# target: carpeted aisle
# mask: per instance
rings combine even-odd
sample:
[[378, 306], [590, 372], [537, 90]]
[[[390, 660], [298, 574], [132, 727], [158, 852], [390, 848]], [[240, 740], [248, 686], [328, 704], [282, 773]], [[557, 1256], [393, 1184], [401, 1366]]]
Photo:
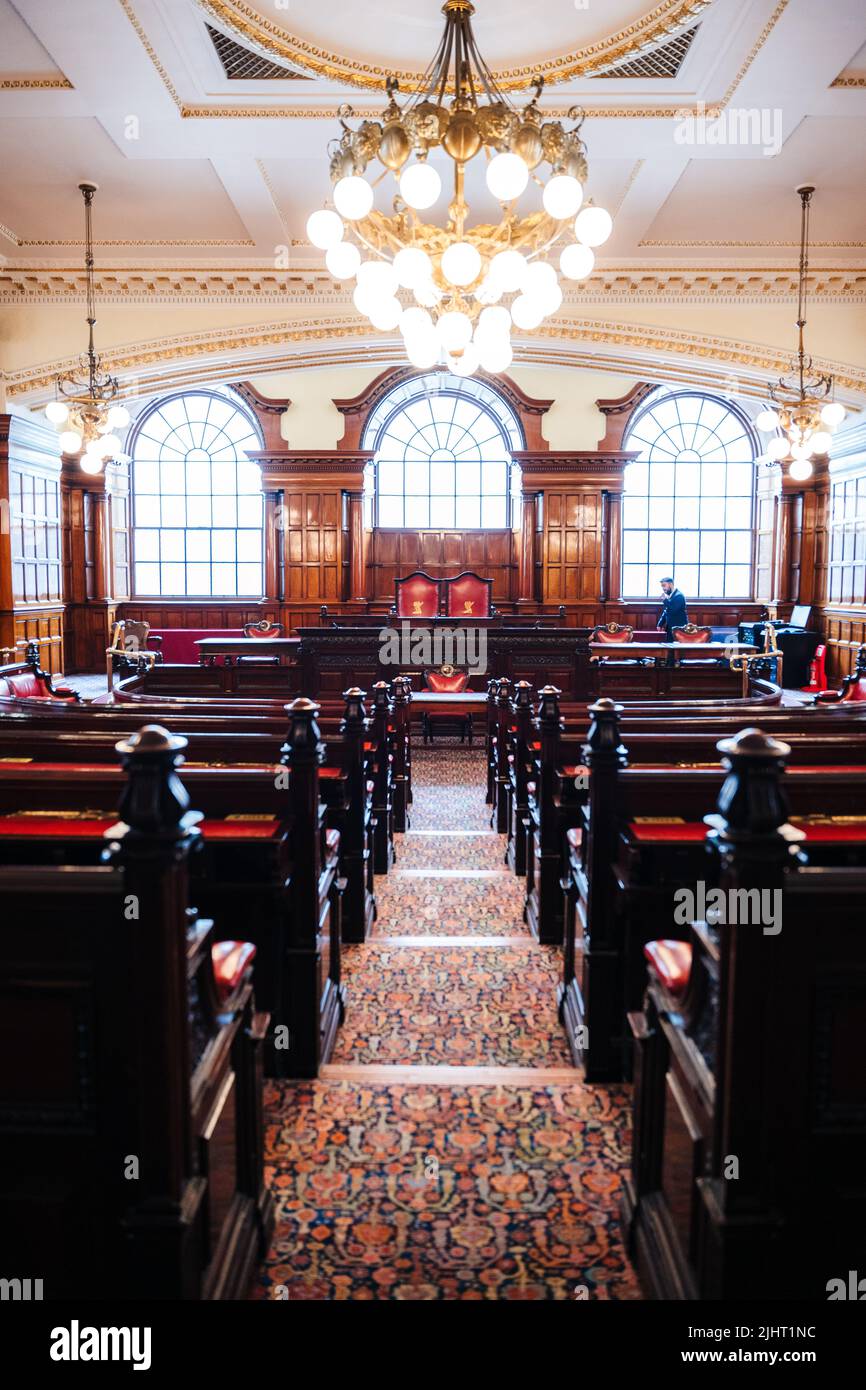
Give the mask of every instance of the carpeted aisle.
[[370, 942], [344, 950], [347, 1015], [330, 1064], [316, 1083], [269, 1083], [266, 1098], [266, 1169], [277, 1200], [277, 1229], [256, 1296], [314, 1300], [494, 1300], [635, 1299], [641, 1295], [619, 1238], [619, 1181], [627, 1160], [630, 1114], [627, 1087], [585, 1087], [572, 1067], [554, 1004], [560, 952], [536, 945], [522, 920], [523, 889], [504, 863], [504, 839], [490, 831], [484, 796], [484, 751], [445, 745], [413, 751], [414, 802], [409, 833], [398, 838], [397, 861], [386, 879], [376, 879], [378, 918]]

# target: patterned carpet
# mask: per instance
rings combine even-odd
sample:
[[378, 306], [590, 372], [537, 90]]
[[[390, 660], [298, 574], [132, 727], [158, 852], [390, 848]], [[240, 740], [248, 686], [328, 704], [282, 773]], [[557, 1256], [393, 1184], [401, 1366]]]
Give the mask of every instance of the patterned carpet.
[[561, 968], [560, 951], [535, 944], [522, 918], [523, 886], [504, 866], [504, 838], [491, 832], [484, 797], [484, 750], [448, 745], [413, 750], [414, 802], [409, 833], [397, 838], [397, 864], [375, 883], [379, 916], [369, 943], [343, 949], [348, 1011], [330, 1065], [314, 1083], [269, 1083], [266, 1098], [266, 1165], [277, 1206], [277, 1231], [254, 1296], [308, 1300], [501, 1300], [634, 1299], [642, 1296], [618, 1235], [619, 1189], [629, 1144], [629, 1087], [586, 1087], [574, 1071], [556, 1014], [555, 991]]
[[625, 1161], [628, 1120], [624, 1088], [468, 1086], [382, 1085], [319, 1083], [274, 1087], [268, 1099], [268, 1168], [278, 1204], [278, 1229], [257, 1294], [261, 1298], [286, 1297], [305, 1300], [569, 1300], [581, 1284], [593, 1299], [633, 1299], [640, 1296], [633, 1274], [623, 1256], [617, 1228], [618, 1173]]

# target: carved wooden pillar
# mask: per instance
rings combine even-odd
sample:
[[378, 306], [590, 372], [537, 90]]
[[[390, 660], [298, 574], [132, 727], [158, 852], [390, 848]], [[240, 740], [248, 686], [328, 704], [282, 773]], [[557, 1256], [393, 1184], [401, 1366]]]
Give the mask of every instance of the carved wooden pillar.
[[366, 603], [366, 564], [364, 518], [364, 492], [346, 492], [348, 511], [348, 535], [350, 555], [349, 572], [349, 587], [348, 602]]
[[812, 477], [804, 484], [792, 484], [792, 491], [796, 491], [803, 500], [799, 532], [796, 537], [799, 565], [798, 603], [822, 607], [827, 602], [830, 487], [829, 458], [816, 460]]
[[278, 491], [266, 490], [264, 494], [264, 596], [268, 601], [278, 602], [282, 599], [280, 568], [280, 540], [282, 532], [282, 515], [281, 502], [282, 494]]
[[605, 569], [605, 597], [609, 603], [618, 603], [623, 593], [623, 492], [607, 492], [606, 554], [603, 558], [603, 569]]
[[536, 597], [535, 590], [537, 511], [539, 493], [535, 492], [523, 492], [522, 501], [517, 600], [521, 604], [534, 602]]
[[93, 599], [98, 602], [109, 601], [112, 597], [113, 586], [111, 580], [110, 547], [108, 525], [108, 497], [105, 491], [93, 489], [90, 493], [92, 513], [93, 575]]
[[776, 602], [783, 603], [790, 601], [797, 602], [797, 594], [791, 592], [791, 567], [796, 507], [796, 496], [790, 492], [783, 492], [778, 501], [774, 573], [772, 591]]

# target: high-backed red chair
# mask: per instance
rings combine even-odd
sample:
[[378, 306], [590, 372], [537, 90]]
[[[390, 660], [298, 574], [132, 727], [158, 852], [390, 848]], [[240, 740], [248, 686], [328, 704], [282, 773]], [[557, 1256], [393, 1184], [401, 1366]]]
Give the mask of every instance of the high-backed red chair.
[[812, 693], [826, 691], [828, 687], [825, 665], [826, 661], [826, 645], [819, 644], [810, 665], [809, 684], [801, 689], [804, 693]]
[[[263, 618], [260, 622], [245, 624], [243, 628], [244, 637], [254, 641], [280, 638], [283, 634], [283, 625]], [[253, 664], [251, 663], [280, 665], [280, 656], [250, 656], [242, 655], [238, 657], [238, 663]]]
[[593, 630], [591, 638], [592, 642], [598, 642], [614, 644], [629, 642], [633, 641], [633, 628], [628, 625], [623, 625], [612, 622], [608, 624], [596, 626]]
[[447, 616], [464, 618], [475, 617], [485, 618], [492, 615], [492, 580], [482, 578], [473, 572], [464, 572], [459, 575], [442, 581], [445, 592], [445, 611]]
[[712, 638], [712, 627], [698, 627], [693, 624], [686, 624], [685, 626], [672, 628], [672, 634], [674, 643], [691, 644], [702, 644], [710, 642]]
[[866, 702], [866, 644], [862, 644], [859, 649], [855, 668], [843, 681], [841, 688], [837, 691], [829, 690], [816, 694], [814, 698], [816, 703], [859, 703]]
[[[471, 710], [466, 709], [449, 711], [446, 704], [441, 711], [425, 710], [422, 719], [424, 742], [433, 742], [433, 735], [437, 728], [441, 731], [453, 729], [459, 734], [462, 742], [468, 737], [468, 742], [472, 743], [473, 730]], [[459, 694], [466, 689], [469, 679], [468, 673], [458, 670], [448, 663], [435, 670], [424, 670], [424, 681], [426, 689], [432, 694]]]
[[433, 618], [439, 616], [440, 604], [440, 591], [439, 582], [423, 572], [417, 571], [404, 578], [395, 581], [395, 613], [398, 618]]

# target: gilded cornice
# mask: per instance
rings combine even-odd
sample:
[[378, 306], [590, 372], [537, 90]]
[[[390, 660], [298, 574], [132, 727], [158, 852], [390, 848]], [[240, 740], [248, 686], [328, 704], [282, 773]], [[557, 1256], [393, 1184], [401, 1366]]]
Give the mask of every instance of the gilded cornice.
[[73, 90], [73, 85], [63, 74], [38, 77], [33, 76], [11, 77], [0, 77], [0, 90]]
[[[244, 44], [269, 57], [277, 57], [327, 80], [362, 88], [383, 90], [388, 78], [396, 78], [405, 92], [416, 91], [423, 75], [419, 70], [387, 68], [330, 52], [292, 34], [240, 0], [197, 0], [198, 5], [221, 26], [231, 31]], [[500, 88], [505, 91], [526, 89], [536, 74], [542, 71], [548, 83], [560, 83], [575, 77], [598, 75], [668, 39], [707, 8], [711, 0], [664, 0], [639, 19], [596, 43], [557, 57], [544, 59], [534, 64], [496, 70], [494, 75]]]
[[[271, 262], [259, 267], [240, 266], [228, 267], [177, 265], [168, 264], [157, 266], [102, 267], [96, 271], [95, 288], [99, 302], [107, 305], [164, 304], [278, 304], [306, 309], [316, 306], [350, 312], [350, 295], [322, 268], [275, 271]], [[597, 269], [587, 281], [563, 286], [566, 306], [627, 302], [695, 304], [790, 302], [797, 296], [797, 271], [789, 267], [731, 266], [656, 267], [620, 265]], [[40, 264], [7, 265], [0, 270], [0, 305], [36, 307], [84, 302], [85, 280], [82, 268]], [[810, 295], [814, 302], [833, 304], [862, 304], [866, 298], [866, 264], [810, 269]]]
[[[572, 54], [554, 61], [553, 68], [543, 65], [548, 82], [564, 82], [570, 77], [603, 75], [603, 71], [669, 38], [713, 0], [666, 0], [642, 20], [608, 39], [583, 51], [585, 58]], [[240, 104], [184, 103], [135, 14], [129, 0], [118, 0], [182, 119], [281, 119], [285, 120], [338, 119], [341, 103], [326, 106], [277, 104], [246, 106]], [[680, 102], [636, 106], [625, 103], [595, 105], [581, 101], [581, 110], [592, 119], [681, 119], [690, 112], [712, 119], [722, 113], [789, 2], [779, 1], [721, 101], [692, 107]], [[271, 58], [276, 54], [298, 65], [312, 69], [308, 61], [273, 47], [273, 35], [280, 34], [287, 43], [292, 38], [278, 26], [231, 0], [197, 0], [218, 22], [237, 33], [243, 42]], [[370, 68], [368, 79], [359, 80], [363, 65], [347, 61], [354, 76], [325, 71], [318, 73], [335, 81], [372, 89], [383, 89], [391, 70]], [[525, 90], [540, 66], [530, 65], [500, 74], [499, 81], [504, 90]], [[247, 11], [246, 27], [254, 23], [272, 38], [259, 42], [230, 19], [216, 12], [230, 5]], [[575, 103], [549, 106], [542, 102], [543, 115], [554, 120], [566, 118]], [[381, 116], [381, 105], [354, 111], [360, 119]], [[419, 74], [395, 74], [401, 80], [417, 80]], [[324, 55], [320, 60], [326, 64], [334, 55]]]
[[[392, 338], [371, 339], [369, 324], [336, 320], [327, 326], [317, 317], [177, 336], [154, 343], [125, 345], [105, 354], [106, 365], [121, 378], [121, 386], [139, 395], [192, 381], [236, 379], [240, 369], [246, 378], [271, 371], [340, 364], [394, 364], [402, 353]], [[788, 355], [760, 345], [717, 336], [610, 321], [566, 317], [515, 344], [515, 362], [568, 366], [591, 366], [658, 381], [709, 383], [732, 394], [764, 398], [767, 382], [789, 368]], [[71, 370], [77, 361], [68, 358], [6, 374], [9, 397], [32, 395], [44, 399], [51, 393], [56, 376]], [[832, 374], [842, 400], [866, 402], [866, 370], [828, 359], [815, 359], [815, 371]]]

